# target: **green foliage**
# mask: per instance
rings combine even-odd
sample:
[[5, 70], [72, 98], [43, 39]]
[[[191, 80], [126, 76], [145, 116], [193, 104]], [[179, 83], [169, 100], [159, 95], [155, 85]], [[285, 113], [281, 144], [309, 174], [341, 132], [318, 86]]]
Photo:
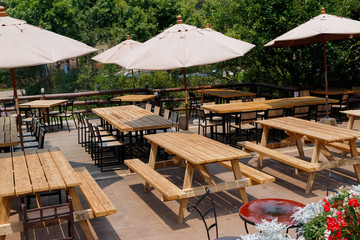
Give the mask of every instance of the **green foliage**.
[[324, 233], [326, 229], [326, 214], [322, 213], [319, 214], [319, 215], [311, 220], [305, 225], [304, 226], [302, 230], [303, 236], [308, 240], [318, 240], [325, 239], [324, 234]]

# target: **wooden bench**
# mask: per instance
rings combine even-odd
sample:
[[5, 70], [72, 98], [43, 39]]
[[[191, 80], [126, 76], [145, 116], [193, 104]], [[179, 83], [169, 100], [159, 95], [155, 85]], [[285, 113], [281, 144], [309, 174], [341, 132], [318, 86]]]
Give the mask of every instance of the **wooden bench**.
[[294, 167], [302, 171], [309, 172], [314, 172], [322, 169], [320, 163], [314, 163], [308, 162], [299, 158], [294, 157], [268, 148], [248, 141], [244, 141], [242, 142], [238, 142], [237, 144], [242, 147], [244, 148], [258, 153], [269, 157], [289, 165]]
[[[166, 201], [187, 198], [203, 195], [206, 191], [204, 186], [195, 187], [183, 189], [183, 190], [178, 187], [159, 173], [157, 172], [139, 159], [129, 159], [124, 161], [127, 166], [141, 177], [148, 183], [162, 194], [163, 198], [162, 200]], [[251, 182], [249, 178], [245, 178], [236, 180], [213, 184], [205, 186], [209, 188], [212, 193], [245, 187], [251, 185]]]
[[[239, 163], [241, 172], [245, 177], [247, 177], [251, 180], [251, 184], [253, 185], [262, 184], [275, 181], [275, 177], [265, 173], [246, 165], [241, 163]], [[230, 161], [225, 161], [223, 162], [219, 162], [219, 164], [229, 169], [232, 169], [232, 166]]]
[[[327, 146], [335, 148], [339, 150], [347, 152], [351, 152], [350, 149], [350, 148], [349, 144], [347, 144], [339, 142], [335, 142], [331, 143], [328, 143]], [[360, 154], [360, 148], [357, 148], [357, 153]]]
[[108, 198], [86, 169], [83, 167], [74, 169], [82, 183], [79, 187], [83, 195], [87, 201], [95, 217], [100, 217], [110, 215], [116, 213], [116, 209]]

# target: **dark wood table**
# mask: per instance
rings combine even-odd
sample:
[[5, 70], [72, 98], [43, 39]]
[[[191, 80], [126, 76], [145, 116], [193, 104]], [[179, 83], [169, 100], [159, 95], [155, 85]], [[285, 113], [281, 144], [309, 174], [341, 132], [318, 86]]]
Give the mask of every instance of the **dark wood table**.
[[291, 200], [286, 199], [270, 198], [265, 199], [260, 199], [252, 201], [247, 203], [241, 207], [239, 213], [240, 217], [244, 220], [246, 231], [248, 233], [247, 223], [253, 225], [262, 223], [262, 220], [271, 221], [276, 218], [278, 219], [278, 223], [281, 223], [285, 225], [289, 228], [294, 227], [298, 227], [291, 220], [290, 218], [294, 212], [296, 207], [305, 207], [305, 205], [301, 203]]

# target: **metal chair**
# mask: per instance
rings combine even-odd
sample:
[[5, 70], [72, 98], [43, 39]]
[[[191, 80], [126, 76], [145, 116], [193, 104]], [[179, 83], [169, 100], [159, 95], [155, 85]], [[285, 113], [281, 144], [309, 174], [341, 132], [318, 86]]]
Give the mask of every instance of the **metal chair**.
[[28, 209], [25, 204], [22, 204], [23, 221], [24, 233], [24, 237], [26, 240], [29, 239], [29, 231], [31, 227], [38, 223], [43, 223], [44, 221], [48, 221], [62, 219], [67, 220], [68, 224], [69, 237], [62, 238], [64, 239], [74, 239], [75, 232], [74, 229], [74, 217], [73, 215], [74, 211], [71, 197], [68, 197], [68, 203], [44, 207], [33, 209]]
[[257, 111], [255, 110], [256, 111], [251, 111], [241, 112], [237, 115], [235, 119], [235, 123], [233, 123], [229, 124], [230, 146], [231, 144], [231, 136], [232, 136], [231, 132], [231, 128], [235, 128], [235, 133], [239, 134], [240, 136], [240, 142], [241, 140], [241, 132], [245, 130], [246, 134], [247, 140], [249, 140], [249, 133], [251, 132], [255, 132], [255, 138], [257, 142], [257, 132], [258, 128], [256, 123], [255, 122], [257, 119]]
[[349, 93], [344, 93], [346, 94], [343, 94], [339, 102], [339, 104], [332, 104], [333, 113], [337, 119], [338, 119], [341, 123], [344, 117], [346, 118], [345, 114], [341, 114], [340, 111], [346, 110], [350, 107], [348, 107], [349, 99]]
[[[316, 122], [320, 120], [320, 118], [322, 118], [326, 116], [326, 104], [317, 104], [316, 107], [316, 109], [314, 117], [313, 117]], [[331, 104], [328, 104], [328, 112], [329, 116], [331, 114], [332, 106]]]
[[[211, 137], [213, 140], [214, 136], [214, 127], [216, 130], [217, 126], [222, 126], [222, 122], [218, 121], [209, 121], [206, 117], [205, 113], [203, 109], [197, 109], [199, 121], [198, 128], [198, 134], [200, 134], [200, 127], [204, 128], [203, 129], [203, 135], [206, 136], [207, 127], [208, 128], [210, 128], [211, 133]], [[217, 136], [217, 131], [215, 133]]]
[[[208, 187], [205, 187], [205, 194], [201, 196], [195, 205], [189, 204], [187, 208], [188, 212], [193, 212], [193, 210], [196, 210], [201, 217], [203, 221], [205, 228], [206, 228], [208, 240], [210, 240], [210, 230], [215, 227], [216, 233], [216, 239], [219, 240], [240, 240], [240, 237], [231, 236], [223, 237], [218, 238], [218, 228], [217, 217], [215, 208], [212, 196]], [[210, 201], [211, 206], [203, 211], [199, 208], [199, 206], [204, 200], [205, 199], [209, 199]], [[209, 213], [213, 213], [214, 219], [214, 223], [210, 224], [209, 226], [205, 218]]]
[[201, 106], [201, 102], [197, 100], [195, 93], [191, 91], [187, 92], [189, 93], [190, 102], [189, 111], [189, 116], [194, 116], [196, 112], [197, 111], [195, 110]]
[[310, 106], [308, 105], [305, 105], [301, 106], [295, 106], [293, 109], [293, 115], [291, 116], [298, 118], [309, 120], [310, 118]]

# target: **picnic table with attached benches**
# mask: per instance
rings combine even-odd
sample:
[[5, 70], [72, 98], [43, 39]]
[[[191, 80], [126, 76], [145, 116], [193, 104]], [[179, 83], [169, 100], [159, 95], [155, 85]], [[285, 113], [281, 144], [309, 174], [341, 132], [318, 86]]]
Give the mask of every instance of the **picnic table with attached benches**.
[[[155, 134], [145, 136], [149, 141], [151, 145], [149, 160], [147, 164], [138, 159], [133, 159], [125, 160], [125, 164], [132, 170], [145, 180], [145, 190], [147, 191], [150, 185], [161, 193], [164, 201], [180, 199], [180, 204], [178, 218], [179, 223], [183, 221], [184, 216], [184, 212], [187, 206], [188, 200], [191, 197], [203, 195], [205, 192], [205, 186], [196, 187], [192, 187], [194, 169], [196, 168], [202, 181], [207, 182], [209, 188], [211, 192], [215, 192], [224, 191], [232, 189], [238, 189], [242, 200], [245, 204], [248, 200], [245, 188], [247, 186], [274, 181], [275, 178], [252, 168], [239, 164], [239, 159], [250, 156], [247, 153], [216, 141], [190, 132], [185, 131], [183, 132], [178, 132]], [[184, 180], [182, 189], [177, 186], [160, 174], [154, 169], [181, 164], [186, 164]], [[218, 183], [216, 183], [207, 168], [205, 164], [217, 163], [224, 164], [233, 171], [235, 180]], [[159, 146], [163, 148], [170, 154], [176, 155], [172, 160], [160, 162], [156, 162], [157, 151]]]
[[12, 117], [8, 116], [6, 117], [0, 117], [0, 148], [5, 147], [10, 147], [18, 145], [17, 126], [16, 117]]
[[[87, 239], [92, 239], [97, 237], [89, 221], [91, 218], [104, 216], [116, 213], [116, 209], [85, 168], [73, 169], [59, 148], [49, 148], [51, 149], [28, 150], [24, 152], [4, 153], [0, 155], [0, 239], [5, 239], [6, 235], [23, 231], [23, 225], [21, 221], [13, 222], [9, 223], [9, 218], [12, 199], [15, 197], [21, 197], [30, 194], [35, 194], [38, 207], [42, 205], [40, 193], [58, 190], [65, 190], [72, 199], [74, 210], [74, 220], [79, 223]], [[77, 185], [91, 209], [83, 209], [76, 189]], [[58, 221], [50, 224], [58, 224]], [[44, 227], [42, 225], [37, 227]]]
[[[245, 141], [237, 144], [248, 150], [259, 153], [258, 170], [262, 165], [263, 157], [267, 156], [296, 168], [297, 172], [308, 172], [308, 178], [305, 192], [308, 193], [311, 191], [316, 171], [338, 167], [338, 166], [353, 165], [358, 182], [360, 182], [360, 160], [356, 146], [356, 139], [360, 136], [359, 132], [314, 122], [297, 118], [288, 117], [277, 118], [257, 121], [263, 128], [263, 133], [260, 145]], [[267, 144], [267, 140], [270, 128], [275, 128], [283, 130], [290, 136], [278, 143], [271, 144]], [[329, 151], [328, 147], [333, 147], [341, 150], [338, 144], [347, 146], [352, 158], [340, 158], [336, 157]], [[300, 158], [294, 157], [277, 151], [273, 149], [288, 146], [295, 141], [299, 154]], [[303, 148], [304, 140], [310, 141], [314, 144], [314, 148], [311, 160], [311, 162], [306, 161]], [[327, 161], [323, 162], [319, 162], [320, 153], [326, 157]]]

